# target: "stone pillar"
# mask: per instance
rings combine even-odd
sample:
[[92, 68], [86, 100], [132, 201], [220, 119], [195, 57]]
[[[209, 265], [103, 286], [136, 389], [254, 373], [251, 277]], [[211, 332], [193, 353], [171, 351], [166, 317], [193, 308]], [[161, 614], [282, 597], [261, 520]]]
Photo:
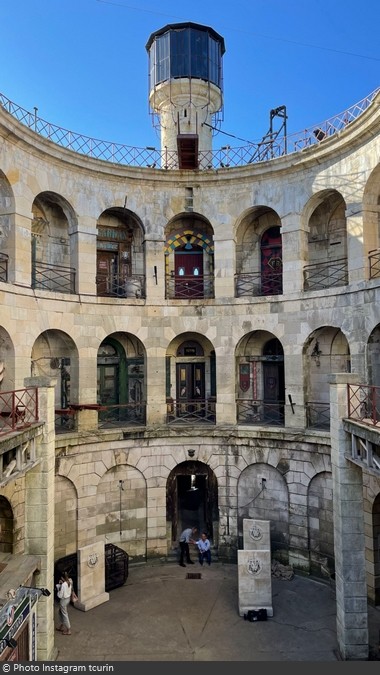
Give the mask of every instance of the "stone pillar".
[[[147, 350], [146, 358], [147, 368], [147, 381], [149, 385], [147, 388], [147, 398], [146, 421], [147, 426], [161, 424], [166, 424], [167, 409], [166, 398], [166, 379], [163, 375], [166, 371], [166, 353], [160, 348], [152, 347]], [[175, 382], [172, 382], [172, 387], [175, 392]], [[153, 341], [157, 337], [153, 335]], [[152, 311], [156, 310], [153, 306]]]
[[301, 336], [294, 333], [294, 328], [300, 326], [298, 321], [285, 321], [285, 333], [289, 338], [289, 343], [288, 352], [284, 354], [285, 380], [286, 384], [285, 401], [285, 427], [304, 429], [306, 426], [305, 393], [303, 378], [304, 373], [302, 347], [303, 340]]
[[56, 380], [46, 377], [25, 378], [24, 387], [38, 387], [39, 418], [44, 421], [41, 436], [37, 436], [35, 440], [36, 445], [35, 450], [37, 465], [26, 473], [25, 508], [25, 553], [40, 556], [41, 564], [41, 569], [38, 580], [38, 587], [46, 588], [52, 592], [49, 597], [41, 597], [38, 603], [37, 644], [37, 661], [53, 661], [56, 655], [54, 644], [54, 521], [55, 457], [55, 430], [54, 401]]
[[[358, 205], [355, 203], [347, 206], [346, 213], [347, 247], [347, 255], [348, 283], [351, 284], [367, 280], [369, 271], [368, 268], [368, 258], [367, 253], [364, 249], [363, 222], [363, 216], [362, 212], [358, 210]], [[374, 246], [370, 245], [369, 251], [377, 247], [377, 237], [373, 236], [373, 240]], [[378, 227], [377, 222], [373, 229], [373, 233], [377, 232]], [[369, 228], [370, 233], [373, 228]]]
[[299, 213], [291, 213], [281, 219], [282, 245], [283, 269], [283, 294], [288, 295], [294, 293], [298, 293], [303, 290], [303, 270], [305, 262], [307, 259], [307, 234], [301, 227], [301, 221]]
[[78, 223], [75, 231], [70, 231], [70, 242], [71, 266], [75, 268], [76, 277], [75, 280], [75, 289], [77, 294], [95, 296], [97, 295], [96, 283], [97, 265], [97, 237], [96, 220], [90, 217], [82, 217]]
[[22, 215], [17, 212], [15, 216], [14, 231], [9, 234], [10, 243], [9, 250], [5, 251], [8, 253], [13, 250], [13, 254], [9, 257], [9, 281], [17, 285], [30, 288], [32, 283], [31, 240], [31, 215]]
[[109, 600], [109, 593], [105, 592], [105, 546], [103, 541], [101, 541], [78, 549], [78, 589], [73, 589], [76, 591], [79, 598], [75, 603], [76, 608], [83, 611], [87, 611]]
[[[154, 559], [166, 557], [168, 552], [167, 530], [166, 517], [166, 480], [157, 477], [157, 466], [150, 466], [144, 472], [148, 482], [147, 499], [147, 559]], [[158, 485], [158, 482], [163, 482], [163, 485]]]
[[236, 400], [235, 374], [236, 364], [234, 352], [234, 346], [230, 337], [229, 340], [223, 344], [223, 348], [216, 348], [216, 379], [217, 401], [215, 405], [216, 415], [216, 424], [235, 425], [237, 413]]
[[331, 375], [330, 382], [331, 434], [331, 454], [333, 490], [334, 537], [337, 614], [337, 639], [343, 660], [367, 660], [369, 652], [368, 618], [365, 553], [363, 493], [362, 473], [360, 468], [344, 457], [351, 454], [350, 435], [344, 431], [342, 420], [347, 416], [347, 384], [354, 384], [358, 382], [358, 375], [344, 373]]
[[273, 617], [272, 593], [271, 566], [270, 521], [251, 519], [243, 519], [243, 550], [238, 550], [239, 608], [239, 615], [242, 616], [250, 610], [266, 609], [268, 616]]
[[235, 277], [234, 272], [236, 268], [236, 249], [235, 242], [230, 239], [218, 239], [215, 235], [214, 240], [214, 271], [217, 271], [217, 275], [214, 273], [214, 285], [215, 298], [235, 298]]
[[153, 235], [150, 235], [150, 238], [145, 238], [145, 263], [146, 277], [145, 284], [146, 298], [148, 298], [150, 303], [162, 302], [165, 297], [165, 256], [163, 255], [164, 245], [164, 240], [157, 238]]

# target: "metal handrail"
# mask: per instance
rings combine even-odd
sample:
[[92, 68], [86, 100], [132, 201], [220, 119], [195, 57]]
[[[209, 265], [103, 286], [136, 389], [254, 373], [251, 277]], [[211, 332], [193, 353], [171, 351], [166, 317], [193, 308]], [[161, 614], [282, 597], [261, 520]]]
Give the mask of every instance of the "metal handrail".
[[71, 267], [57, 265], [40, 262], [34, 262], [32, 265], [32, 288], [65, 293], [75, 293], [75, 280], [76, 270]]
[[180, 399], [170, 399], [167, 403], [167, 423], [170, 424], [177, 423], [184, 424], [198, 422], [214, 424], [216, 420], [215, 415], [215, 398], [210, 399], [197, 399], [184, 401]]
[[280, 401], [269, 403], [263, 400], [238, 399], [236, 400], [237, 410], [237, 421], [239, 424], [260, 425], [260, 426], [265, 425], [284, 426], [285, 422], [284, 414], [285, 408], [285, 401]]
[[33, 423], [38, 421], [38, 389], [34, 387], [17, 390], [6, 391], [0, 392], [0, 436], [29, 427]]
[[336, 260], [316, 263], [304, 266], [304, 290], [317, 290], [345, 285], [348, 283], [347, 258], [341, 258]]
[[9, 281], [8, 280], [8, 264], [9, 258], [8, 254], [0, 253], [0, 281], [5, 282]]
[[[22, 124], [35, 132], [60, 146], [81, 154], [105, 161], [124, 165], [162, 169], [178, 168], [178, 157], [176, 151], [158, 150], [152, 147], [140, 148], [93, 138], [60, 127], [45, 120], [37, 115], [37, 107], [32, 114], [0, 93], [0, 106]], [[198, 169], [204, 170], [235, 167], [260, 162], [301, 151], [306, 148], [320, 143], [343, 130], [366, 110], [380, 91], [380, 87], [354, 105], [323, 122], [290, 135], [270, 139], [263, 148], [263, 140], [255, 141], [245, 146], [233, 148], [227, 145], [218, 150], [199, 153]]]
[[214, 275], [205, 275], [195, 276], [191, 275], [177, 276], [172, 276], [166, 275], [165, 282], [165, 287], [166, 299], [196, 299], [203, 298], [207, 299], [214, 298]]
[[236, 297], [241, 297], [250, 296], [248, 297], [264, 296], [281, 295], [283, 291], [283, 286], [282, 282], [283, 278], [282, 272], [267, 273], [259, 272], [257, 273], [239, 273], [235, 275], [235, 293]]
[[369, 278], [371, 279], [380, 277], [380, 249], [376, 249], [369, 252]]
[[105, 428], [131, 426], [144, 426], [146, 423], [146, 402], [142, 401], [124, 404], [102, 405], [100, 406], [98, 412], [98, 428]]
[[369, 426], [375, 426], [380, 425], [380, 387], [376, 386], [361, 384], [347, 384], [348, 418], [354, 421], [358, 421]]

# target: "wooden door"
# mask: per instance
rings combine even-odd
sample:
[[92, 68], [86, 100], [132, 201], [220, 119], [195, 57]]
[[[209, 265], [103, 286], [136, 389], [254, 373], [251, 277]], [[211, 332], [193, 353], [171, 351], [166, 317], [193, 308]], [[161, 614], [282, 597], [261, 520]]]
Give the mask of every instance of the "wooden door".
[[204, 290], [203, 251], [198, 249], [189, 251], [181, 250], [175, 252], [175, 298], [202, 298], [204, 295]]

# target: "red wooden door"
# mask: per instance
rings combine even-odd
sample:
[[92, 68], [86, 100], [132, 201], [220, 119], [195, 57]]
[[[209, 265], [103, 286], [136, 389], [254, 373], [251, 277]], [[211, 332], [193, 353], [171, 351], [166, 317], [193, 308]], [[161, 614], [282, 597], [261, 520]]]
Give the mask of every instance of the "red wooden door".
[[175, 298], [203, 298], [204, 294], [203, 263], [203, 250], [197, 250], [187, 251], [181, 250], [175, 252]]

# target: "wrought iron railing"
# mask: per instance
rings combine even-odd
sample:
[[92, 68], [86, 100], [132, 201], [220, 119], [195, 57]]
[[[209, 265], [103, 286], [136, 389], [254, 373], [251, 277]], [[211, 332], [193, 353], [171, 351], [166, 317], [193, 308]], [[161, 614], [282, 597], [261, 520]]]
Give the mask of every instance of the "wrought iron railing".
[[25, 389], [15, 390], [0, 392], [0, 436], [11, 432], [18, 431], [30, 426], [33, 423], [38, 421], [38, 392], [37, 388], [27, 388]]
[[145, 298], [145, 275], [139, 275], [126, 276], [118, 275], [106, 275], [98, 274], [96, 278], [97, 288], [97, 294], [100, 296], [109, 296], [123, 298]]
[[351, 455], [354, 460], [358, 460], [370, 468], [375, 470], [380, 473], [380, 454], [373, 449], [376, 448], [380, 453], [380, 448], [367, 439], [363, 439], [356, 435], [352, 434], [351, 436], [352, 440], [351, 445]]
[[304, 266], [304, 290], [319, 290], [348, 284], [347, 258], [343, 258], [337, 260], [312, 264]]
[[199, 399], [189, 400], [185, 402], [179, 399], [171, 399], [167, 401], [167, 424], [180, 423], [185, 424], [189, 423], [192, 424], [201, 422], [202, 423], [206, 423], [215, 424], [215, 399]]
[[282, 281], [282, 272], [278, 273], [241, 273], [235, 275], [235, 291], [236, 297], [242, 297], [247, 296], [251, 297], [260, 296], [268, 296], [282, 294], [283, 290]]
[[8, 254], [0, 253], [0, 281], [5, 282], [9, 281], [8, 280], [8, 264], [9, 258]]
[[[199, 152], [198, 169], [203, 170], [233, 167], [260, 162], [294, 153], [316, 144], [321, 143], [344, 129], [367, 109], [379, 92], [380, 88], [376, 88], [373, 92], [351, 107], [321, 123], [316, 124], [299, 132], [286, 136], [278, 136], [274, 134], [272, 138], [266, 138], [265, 143], [261, 140], [236, 148], [226, 145], [215, 151]], [[158, 150], [154, 147], [138, 148], [118, 143], [95, 139], [63, 128], [49, 122], [38, 116], [36, 107], [33, 113], [12, 102], [0, 93], [0, 105], [18, 121], [40, 135], [61, 146], [83, 155], [110, 162], [125, 165], [163, 169], [178, 167], [178, 155], [176, 151]]]
[[285, 409], [284, 405], [284, 401], [279, 401], [275, 403], [268, 403], [262, 400], [236, 399], [237, 411], [237, 420], [239, 424], [260, 425], [265, 425], [284, 426], [285, 422], [284, 413]]
[[330, 403], [316, 402], [309, 401], [305, 403], [306, 415], [306, 424], [307, 428], [311, 429], [322, 430], [330, 430]]
[[214, 276], [210, 275], [192, 276], [193, 275], [177, 276], [171, 276], [167, 275], [165, 282], [167, 299], [201, 299], [199, 298], [209, 299], [214, 297]]
[[142, 401], [132, 403], [109, 405], [99, 407], [98, 416], [98, 428], [106, 428], [130, 426], [144, 426], [146, 423], [146, 403]]
[[76, 429], [77, 415], [77, 411], [70, 408], [63, 409], [55, 409], [55, 431], [57, 434], [66, 433], [72, 431]]
[[349, 384], [347, 386], [348, 410], [348, 418], [371, 426], [380, 426], [380, 387], [361, 384], [357, 385]]
[[74, 268], [39, 262], [34, 262], [32, 265], [32, 288], [63, 293], [75, 293], [75, 280], [76, 272]]
[[380, 277], [380, 249], [375, 249], [377, 250], [370, 251], [369, 254], [369, 278], [371, 279]]

